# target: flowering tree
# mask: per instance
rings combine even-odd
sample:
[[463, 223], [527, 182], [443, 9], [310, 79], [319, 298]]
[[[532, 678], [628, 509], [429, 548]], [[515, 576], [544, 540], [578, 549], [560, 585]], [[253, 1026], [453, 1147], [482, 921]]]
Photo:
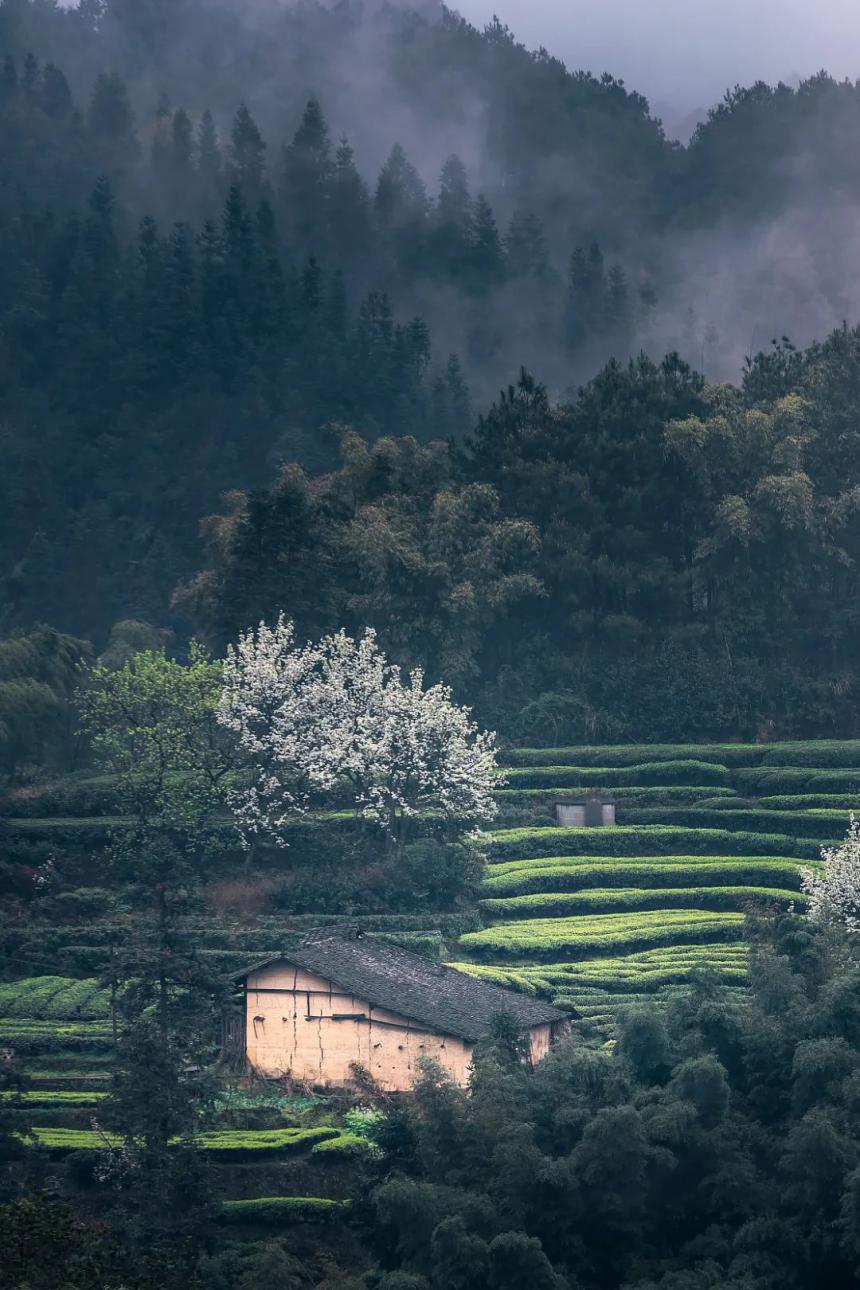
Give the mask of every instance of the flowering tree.
[[852, 813], [849, 828], [844, 842], [833, 848], [821, 848], [825, 866], [822, 871], [806, 868], [802, 870], [802, 889], [809, 898], [809, 917], [820, 923], [841, 924], [851, 932], [860, 932], [860, 821]]
[[464, 826], [491, 820], [496, 810], [491, 790], [496, 785], [494, 735], [479, 731], [468, 710], [455, 704], [448, 686], [425, 687], [422, 671], [416, 669], [405, 679], [385, 658], [371, 629], [358, 641], [341, 631], [312, 644], [297, 645], [292, 624], [281, 616], [273, 629], [264, 624], [244, 634], [228, 654], [218, 719], [233, 733], [251, 768], [251, 781], [236, 793], [235, 810], [245, 833], [269, 832], [277, 836], [290, 815], [303, 812], [318, 795], [345, 790], [364, 817], [377, 823], [396, 846], [405, 842], [410, 820], [424, 810]]

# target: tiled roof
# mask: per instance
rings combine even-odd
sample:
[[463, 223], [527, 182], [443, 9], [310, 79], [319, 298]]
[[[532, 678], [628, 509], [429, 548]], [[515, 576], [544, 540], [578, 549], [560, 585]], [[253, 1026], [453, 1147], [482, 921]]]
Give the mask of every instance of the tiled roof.
[[252, 965], [231, 977], [242, 981], [254, 972], [277, 961], [285, 961], [319, 975], [374, 1006], [406, 1017], [436, 1032], [475, 1042], [488, 1034], [493, 1019], [503, 1012], [511, 1016], [524, 1030], [542, 1024], [566, 1021], [569, 1015], [533, 997], [496, 986], [396, 946], [365, 938], [354, 929], [324, 928], [305, 937], [300, 945]]

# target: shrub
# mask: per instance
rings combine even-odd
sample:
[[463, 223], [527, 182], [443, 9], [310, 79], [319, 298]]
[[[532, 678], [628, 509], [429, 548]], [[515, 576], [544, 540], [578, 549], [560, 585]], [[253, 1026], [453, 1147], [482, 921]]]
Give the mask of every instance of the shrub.
[[618, 767], [662, 761], [692, 760], [712, 762], [725, 766], [750, 766], [760, 764], [765, 752], [765, 746], [745, 744], [638, 744], [630, 745], [579, 746], [556, 748], [517, 748], [508, 750], [503, 754], [505, 762], [512, 766], [556, 766], [565, 765]]
[[343, 1133], [335, 1137], [317, 1143], [312, 1149], [311, 1153], [314, 1157], [337, 1158], [375, 1158], [381, 1155], [379, 1148], [365, 1136], [361, 1136], [355, 1133]]
[[806, 767], [769, 766], [736, 771], [735, 782], [744, 790], [769, 795], [782, 792], [789, 793], [849, 793], [860, 792], [860, 769], [829, 769], [813, 771]]
[[346, 1206], [345, 1202], [325, 1198], [311, 1197], [282, 1197], [278, 1196], [243, 1200], [230, 1200], [222, 1202], [221, 1219], [226, 1222], [282, 1223], [292, 1221], [326, 1221], [342, 1213]]
[[608, 787], [623, 785], [643, 786], [648, 785], [724, 784], [730, 779], [730, 771], [726, 766], [710, 762], [689, 759], [673, 761], [654, 761], [623, 767], [546, 766], [510, 769], [505, 772], [508, 785], [515, 788], [519, 786], [545, 787], [550, 786], [585, 787], [602, 785]]
[[651, 859], [643, 857], [612, 861], [567, 857], [535, 861], [524, 861], [494, 866], [484, 884], [483, 892], [498, 896], [559, 891], [576, 891], [595, 887], [644, 888], [713, 886], [724, 883], [735, 886], [760, 885], [800, 890], [800, 865], [794, 861], [769, 857], [710, 857], [668, 856]]
[[737, 939], [743, 928], [744, 916], [738, 913], [714, 913], [698, 910], [662, 910], [635, 914], [617, 914], [530, 920], [502, 924], [463, 936], [460, 944], [478, 957], [496, 954], [508, 957], [548, 956], [560, 953], [604, 952], [621, 946], [631, 948], [683, 943], [712, 942]]
[[541, 893], [503, 899], [487, 899], [480, 901], [484, 914], [493, 918], [518, 918], [642, 909], [697, 909], [717, 911], [740, 911], [757, 903], [773, 903], [783, 906], [795, 905], [806, 906], [807, 898], [795, 891], [749, 885], [683, 888], [637, 889], [591, 889], [575, 893]]
[[544, 856], [583, 855], [676, 854], [684, 851], [689, 854], [788, 855], [816, 859], [820, 853], [820, 843], [796, 840], [784, 834], [761, 834], [723, 829], [694, 829], [665, 825], [642, 825], [627, 827], [619, 826], [594, 829], [549, 827], [502, 830], [491, 835], [488, 851], [491, 862]]
[[[787, 815], [783, 812], [763, 809], [750, 810], [732, 809], [730, 819], [732, 827], [758, 833], [785, 832], [797, 837], [825, 837], [830, 833], [834, 838], [843, 835], [848, 824], [847, 812], [822, 810], [801, 814]], [[635, 809], [628, 812], [626, 818], [631, 825], [661, 823], [698, 828], [718, 828], [724, 825], [726, 819], [725, 810], [699, 807], [674, 807]]]

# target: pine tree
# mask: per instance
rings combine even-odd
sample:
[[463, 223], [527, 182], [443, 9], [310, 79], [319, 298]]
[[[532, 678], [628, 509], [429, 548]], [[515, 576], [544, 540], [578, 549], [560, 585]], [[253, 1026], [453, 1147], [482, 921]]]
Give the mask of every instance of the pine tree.
[[167, 95], [161, 95], [156, 110], [155, 128], [151, 146], [151, 165], [158, 180], [164, 183], [168, 176], [170, 161], [170, 135], [172, 123], [172, 113]]
[[246, 201], [252, 205], [261, 199], [265, 175], [265, 158], [266, 144], [246, 104], [242, 103], [237, 111], [232, 129], [230, 154], [232, 175], [232, 183], [240, 188]]
[[101, 166], [113, 179], [122, 179], [131, 169], [137, 161], [140, 149], [134, 126], [134, 118], [127, 89], [119, 75], [102, 73], [97, 79], [91, 100], [88, 117], [89, 131]]
[[471, 288], [479, 294], [487, 294], [500, 284], [504, 276], [504, 265], [500, 237], [492, 209], [484, 195], [479, 193], [474, 206], [469, 262]]
[[355, 165], [353, 150], [347, 139], [342, 138], [337, 150], [330, 185], [330, 195], [327, 214], [328, 242], [331, 257], [339, 260], [344, 271], [349, 272], [351, 279], [368, 280], [372, 269], [373, 234], [370, 197], [366, 186]]
[[211, 111], [206, 107], [201, 118], [197, 138], [197, 165], [200, 176], [207, 190], [213, 193], [217, 191], [220, 182], [222, 166], [219, 139]]
[[431, 270], [436, 275], [456, 279], [464, 272], [467, 263], [472, 226], [472, 206], [467, 176], [462, 161], [455, 155], [451, 155], [443, 165], [440, 180], [440, 187], [432, 220], [431, 251]]
[[506, 234], [504, 247], [506, 268], [510, 278], [531, 279], [544, 284], [553, 276], [543, 228], [538, 218], [532, 213], [518, 213], [512, 217]]
[[312, 97], [306, 105], [301, 122], [290, 145], [284, 149], [283, 164], [283, 193], [290, 240], [303, 249], [325, 250], [327, 230], [327, 208], [332, 172], [331, 150], [327, 127], [319, 101]]
[[604, 312], [604, 326], [613, 343], [613, 352], [616, 357], [626, 357], [629, 351], [632, 328], [632, 314], [630, 296], [626, 277], [620, 265], [614, 264], [611, 268], [608, 276]]
[[57, 121], [64, 120], [71, 116], [73, 109], [73, 102], [70, 88], [63, 72], [52, 63], [48, 63], [45, 68], [42, 79], [41, 98], [42, 109], [50, 119]]

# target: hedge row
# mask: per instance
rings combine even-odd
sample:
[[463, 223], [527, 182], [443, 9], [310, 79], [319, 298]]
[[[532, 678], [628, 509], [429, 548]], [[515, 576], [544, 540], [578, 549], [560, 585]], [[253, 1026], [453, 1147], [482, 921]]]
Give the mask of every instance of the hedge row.
[[542, 827], [501, 830], [492, 834], [487, 845], [488, 859], [493, 862], [542, 856], [577, 855], [643, 855], [680, 854], [792, 855], [815, 860], [820, 854], [821, 840], [798, 840], [787, 835], [708, 828], [694, 829], [665, 825], [642, 825], [629, 827], [577, 828]]
[[572, 963], [509, 967], [467, 963], [454, 964], [458, 969], [497, 985], [534, 995], [539, 993], [551, 997], [572, 999], [587, 991], [613, 990], [621, 994], [687, 982], [694, 973], [707, 969], [733, 984], [744, 982], [748, 958], [748, 946], [742, 940], [717, 944], [666, 946], [618, 957], [601, 957]]
[[503, 899], [484, 899], [479, 903], [487, 917], [508, 919], [632, 910], [677, 909], [697, 909], [715, 911], [740, 911], [759, 903], [806, 906], [806, 898], [791, 890], [748, 885], [744, 886], [670, 887], [655, 889], [636, 888], [590, 889], [574, 893], [539, 893]]
[[827, 767], [860, 766], [860, 741], [822, 740], [818, 741], [789, 741], [771, 744], [691, 744], [611, 745], [553, 748], [519, 748], [505, 751], [504, 758], [511, 766], [552, 765], [572, 764], [584, 766], [628, 766], [638, 762], [689, 759], [712, 761], [735, 767], [790, 764]]
[[743, 928], [744, 916], [739, 913], [713, 913], [697, 910], [662, 910], [635, 914], [617, 914], [529, 920], [501, 924], [461, 937], [460, 945], [479, 958], [497, 954], [506, 957], [555, 955], [561, 953], [599, 953], [625, 946], [631, 948], [670, 944], [712, 942], [737, 939]]
[[526, 895], [530, 893], [580, 891], [592, 888], [636, 888], [709, 887], [725, 884], [731, 886], [776, 886], [785, 890], [800, 890], [799, 868], [794, 862], [766, 857], [679, 857], [661, 859], [633, 858], [606, 863], [561, 858], [550, 861], [524, 861], [494, 868], [484, 882], [482, 890], [494, 897]]
[[8, 1103], [20, 1103], [26, 1106], [68, 1108], [92, 1106], [108, 1096], [104, 1091], [27, 1090], [20, 1093], [9, 1091], [0, 1092], [0, 1101]]
[[627, 812], [624, 820], [632, 825], [644, 825], [660, 823], [697, 828], [717, 828], [725, 826], [728, 815], [730, 826], [756, 833], [783, 832], [797, 837], [818, 838], [829, 836], [834, 840], [843, 836], [849, 826], [848, 812], [829, 810], [817, 810], [813, 812], [787, 814], [776, 810], [745, 810], [729, 808], [728, 814], [723, 808], [709, 809], [701, 807], [672, 807], [662, 808], [638, 808]]
[[293, 1221], [327, 1221], [343, 1213], [347, 1206], [347, 1202], [317, 1197], [283, 1197], [279, 1196], [240, 1200], [231, 1200], [223, 1202], [220, 1216], [223, 1221], [233, 1223], [251, 1222], [256, 1223], [283, 1223]]
[[593, 767], [557, 765], [508, 769], [505, 773], [507, 787], [589, 787], [604, 786], [610, 788], [617, 786], [728, 784], [731, 773], [725, 765], [699, 760], [645, 762], [625, 767]]
[[[230, 1130], [201, 1134], [196, 1140], [197, 1147], [219, 1159], [223, 1157], [257, 1159], [269, 1156], [280, 1156], [307, 1152], [324, 1140], [341, 1136], [336, 1128], [319, 1127], [307, 1129], [292, 1128], [256, 1131]], [[119, 1145], [121, 1140], [115, 1135], [102, 1135], [90, 1130], [78, 1130], [66, 1128], [36, 1127], [34, 1132], [40, 1146], [53, 1151], [68, 1151], [82, 1149], [98, 1149], [108, 1145]]]
[[736, 771], [734, 776], [737, 786], [743, 791], [767, 795], [778, 793], [849, 793], [860, 792], [860, 769], [827, 769], [814, 771], [801, 767], [776, 767], [770, 766]]
[[[600, 795], [604, 792], [612, 796], [619, 808], [663, 803], [684, 805], [698, 803], [704, 799], [718, 801], [733, 801], [738, 792], [732, 787], [704, 783], [689, 785], [658, 785], [627, 787], [611, 787], [607, 785], [588, 790]], [[511, 787], [496, 790], [494, 796], [500, 808], [548, 804], [581, 798], [574, 790], [547, 788], [521, 788]]]

